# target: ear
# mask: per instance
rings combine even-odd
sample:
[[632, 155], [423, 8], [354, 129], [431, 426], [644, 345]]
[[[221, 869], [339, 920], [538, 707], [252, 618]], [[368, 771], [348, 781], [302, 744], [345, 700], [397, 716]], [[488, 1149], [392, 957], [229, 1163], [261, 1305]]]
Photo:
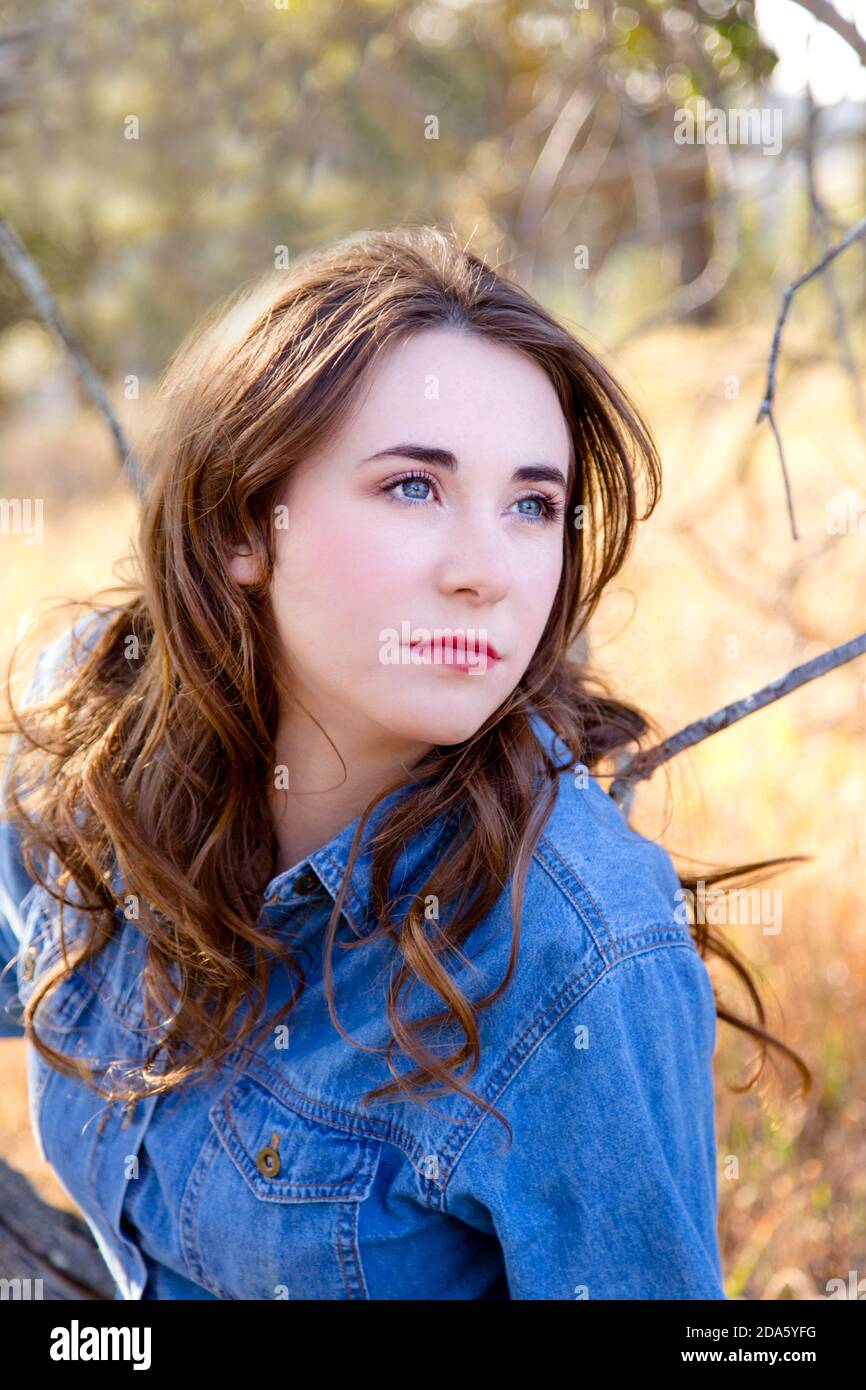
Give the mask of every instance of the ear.
[[235, 548], [229, 562], [229, 570], [233, 577], [241, 584], [254, 583], [260, 578], [259, 567], [255, 562], [249, 546], [243, 545]]

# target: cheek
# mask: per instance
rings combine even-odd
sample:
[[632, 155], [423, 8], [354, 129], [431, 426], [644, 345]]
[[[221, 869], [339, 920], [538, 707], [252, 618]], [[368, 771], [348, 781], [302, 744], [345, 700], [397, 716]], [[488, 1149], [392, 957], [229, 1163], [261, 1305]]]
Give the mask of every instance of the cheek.
[[399, 621], [414, 585], [424, 563], [423, 553], [406, 528], [373, 525], [370, 512], [362, 508], [331, 506], [324, 514], [312, 509], [295, 512], [294, 528], [277, 534], [273, 605], [283, 634], [292, 633], [291, 646], [318, 647], [329, 637], [338, 637], [342, 651], [378, 652], [380, 630]]
[[534, 649], [546, 624], [558, 590], [563, 568], [561, 544], [544, 555], [534, 554], [532, 566], [515, 566], [511, 595], [513, 608], [520, 616], [520, 622], [527, 645]]

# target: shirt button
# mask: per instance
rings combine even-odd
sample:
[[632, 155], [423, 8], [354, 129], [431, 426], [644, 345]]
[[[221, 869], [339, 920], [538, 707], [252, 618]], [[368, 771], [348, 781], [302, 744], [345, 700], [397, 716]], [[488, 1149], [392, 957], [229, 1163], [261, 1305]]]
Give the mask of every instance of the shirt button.
[[38, 952], [36, 947], [30, 947], [26, 953], [22, 966], [22, 975], [23, 979], [28, 981], [32, 979], [35, 968], [36, 957]]
[[276, 1177], [280, 1171], [280, 1160], [278, 1151], [279, 1135], [274, 1133], [271, 1140], [271, 1144], [260, 1149], [257, 1156], [257, 1168], [265, 1176], [271, 1178]]
[[294, 893], [301, 895], [308, 895], [321, 890], [322, 886], [318, 877], [313, 870], [308, 870], [299, 876], [294, 885]]

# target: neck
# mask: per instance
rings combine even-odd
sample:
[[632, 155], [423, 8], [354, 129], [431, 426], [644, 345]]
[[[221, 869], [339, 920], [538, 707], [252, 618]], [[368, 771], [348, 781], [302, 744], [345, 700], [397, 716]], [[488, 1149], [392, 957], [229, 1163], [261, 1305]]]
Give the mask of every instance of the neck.
[[407, 774], [432, 746], [426, 743], [399, 744], [382, 737], [382, 730], [366, 732], [339, 727], [335, 721], [328, 721], [325, 727], [339, 754], [317, 724], [295, 703], [281, 716], [275, 743], [276, 785], [271, 788], [271, 803], [279, 849], [275, 874], [284, 872], [327, 843], [361, 813], [369, 801], [390, 784]]

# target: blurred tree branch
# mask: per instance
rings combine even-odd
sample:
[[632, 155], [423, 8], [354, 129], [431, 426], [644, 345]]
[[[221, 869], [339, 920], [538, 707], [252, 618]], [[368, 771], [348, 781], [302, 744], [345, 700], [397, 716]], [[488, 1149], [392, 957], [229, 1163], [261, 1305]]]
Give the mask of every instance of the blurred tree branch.
[[632, 759], [620, 772], [611, 784], [610, 795], [627, 814], [634, 783], [648, 777], [660, 765], [681, 752], [807, 683], [866, 652], [866, 632], [793, 669], [752, 694], [729, 704], [709, 715], [690, 724], [663, 742]]
[[852, 47], [860, 59], [861, 63], [866, 63], [866, 41], [852, 20], [845, 19], [828, 0], [797, 0], [798, 4], [817, 20], [832, 29]]
[[122, 469], [126, 472], [138, 493], [141, 482], [137, 463], [108, 399], [101, 380], [63, 322], [58, 308], [38, 267], [7, 220], [0, 214], [0, 251], [10, 272], [30, 300], [43, 322], [67, 350], [89, 396], [107, 422], [114, 438], [120, 457]]
[[613, 346], [618, 350], [642, 334], [662, 324], [683, 318], [712, 302], [728, 282], [736, 266], [739, 242], [737, 206], [732, 174], [730, 154], [726, 146], [708, 146], [706, 150], [707, 163], [712, 169], [718, 185], [724, 189], [725, 196], [719, 200], [713, 251], [709, 260], [695, 279], [679, 288], [666, 304], [662, 305], [641, 322], [628, 330]]

